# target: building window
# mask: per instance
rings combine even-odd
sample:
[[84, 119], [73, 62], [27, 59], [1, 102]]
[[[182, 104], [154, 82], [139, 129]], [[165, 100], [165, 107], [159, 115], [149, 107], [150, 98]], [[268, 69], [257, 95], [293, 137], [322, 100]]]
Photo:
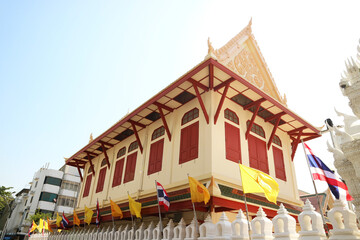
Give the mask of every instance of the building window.
[[63, 181], [62, 182], [61, 188], [64, 189], [73, 191], [77, 192], [78, 190], [78, 188], [79, 184], [71, 182]]
[[236, 163], [241, 163], [241, 153], [240, 136], [240, 132], [239, 128], [233, 125], [226, 122], [225, 123], [225, 139], [226, 155], [226, 159], [227, 159]]
[[186, 127], [181, 129], [180, 149], [179, 160], [179, 164], [181, 164], [192, 160], [198, 158], [198, 153], [199, 133], [199, 122], [196, 122]]
[[60, 198], [59, 196], [58, 204], [59, 206], [72, 207], [72, 209], [75, 205], [75, 199], [71, 198], [62, 197]]
[[44, 184], [48, 184], [57, 186], [61, 186], [61, 181], [62, 181], [61, 179], [48, 176], [46, 176], [44, 182]]
[[57, 198], [58, 195], [53, 193], [43, 192], [41, 192], [39, 200], [41, 201], [54, 202], [54, 199], [58, 199]]
[[115, 170], [113, 180], [112, 187], [114, 187], [120, 185], [122, 180], [123, 170], [124, 166], [125, 158], [121, 158], [123, 159], [118, 160], [115, 165]]
[[165, 129], [163, 126], [155, 130], [153, 131], [155, 132], [153, 132], [151, 140], [155, 140], [155, 139], [160, 137], [164, 135], [165, 131]]
[[96, 189], [96, 193], [101, 192], [103, 189], [105, 179], [106, 175], [107, 168], [106, 165], [107, 167], [107, 162], [105, 158], [104, 158], [101, 163], [101, 168], [99, 172], [98, 182], [97, 185]]
[[107, 162], [105, 158], [104, 158], [101, 163], [101, 166], [99, 167], [102, 167], [108, 164], [107, 163]]
[[[264, 138], [265, 138], [265, 133], [262, 127], [254, 123], [253, 123], [252, 127], [250, 131]], [[250, 122], [251, 121], [247, 121], [247, 127], [249, 126]]]
[[279, 137], [275, 135], [272, 140], [273, 143], [281, 147], [282, 147], [282, 145], [281, 141]]
[[283, 154], [282, 150], [274, 146], [272, 147], [274, 159], [275, 171], [276, 178], [286, 181], [286, 174], [284, 162]]
[[30, 204], [31, 204], [33, 200], [33, 195], [30, 200]]
[[117, 159], [126, 154], [126, 147], [124, 147], [120, 149], [117, 154]]
[[84, 187], [83, 197], [87, 197], [89, 194], [90, 189], [91, 185], [92, 178], [92, 174], [89, 174], [86, 178], [85, 189]]
[[239, 124], [239, 119], [235, 112], [232, 111], [228, 109], [226, 109], [224, 113], [226, 119], [227, 119], [237, 124]]
[[138, 148], [138, 144], [137, 141], [135, 141], [131, 143], [128, 149], [128, 152], [130, 152]]
[[[162, 167], [163, 152], [164, 142], [164, 138], [152, 143], [150, 147], [150, 152], [148, 170], [148, 175], [161, 171]], [[153, 131], [152, 137], [152, 141], [164, 135], [165, 130], [163, 126]]]
[[248, 139], [249, 159], [250, 163], [250, 167], [255, 168], [268, 174], [269, 174], [268, 161], [267, 155], [266, 142], [262, 140], [251, 134], [249, 134]]
[[124, 183], [130, 182], [130, 181], [134, 180], [136, 165], [137, 155], [137, 151], [127, 156], [125, 172], [124, 181]]
[[196, 108], [193, 109], [184, 114], [183, 118], [182, 119], [182, 125], [183, 125], [197, 118], [198, 118], [199, 114], [199, 110]]
[[35, 187], [33, 188], [36, 188], [38, 183], [38, 181], [35, 182]]

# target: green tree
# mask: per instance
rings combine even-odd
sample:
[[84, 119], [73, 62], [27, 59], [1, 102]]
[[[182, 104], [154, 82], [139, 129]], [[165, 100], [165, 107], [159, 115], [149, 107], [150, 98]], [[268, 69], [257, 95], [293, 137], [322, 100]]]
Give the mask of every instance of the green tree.
[[15, 192], [8, 191], [10, 190], [14, 187], [10, 187], [0, 186], [0, 212], [2, 212], [5, 207], [7, 207], [10, 202], [14, 199], [12, 195]]
[[37, 224], [39, 224], [39, 220], [42, 219], [47, 220], [47, 218], [51, 218], [52, 216], [52, 214], [50, 213], [45, 213], [38, 211], [36, 211], [35, 214], [31, 215], [29, 215], [28, 219], [31, 223], [33, 221]]

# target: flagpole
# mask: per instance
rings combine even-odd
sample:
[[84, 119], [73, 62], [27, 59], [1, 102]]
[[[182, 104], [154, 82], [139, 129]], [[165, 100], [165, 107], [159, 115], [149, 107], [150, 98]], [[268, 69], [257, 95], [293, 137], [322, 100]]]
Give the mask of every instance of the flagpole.
[[[130, 201], [129, 203], [129, 209], [132, 223], [132, 229], [134, 227], [134, 223], [133, 216], [131, 213], [130, 205]], [[129, 197], [129, 191], [127, 191], [128, 195]]]
[[[249, 211], [248, 213], [247, 199], [245, 191], [244, 193], [244, 188], [243, 186], [244, 199], [246, 211], [246, 215], [248, 224], [246, 225], [248, 225], [248, 229], [249, 239], [251, 239], [250, 228]], [[241, 176], [241, 172], [239, 167], [240, 177], [242, 180]], [[240, 159], [238, 163], [239, 165], [241, 164]]]
[[320, 202], [317, 189], [314, 181], [309, 162], [306, 152], [303, 140], [301, 140], [301, 141], [303, 148], [305, 156], [306, 161], [308, 166], [309, 172], [311, 176], [312, 182], [314, 187], [317, 200], [317, 201], [322, 218], [324, 226], [325, 226], [326, 232], [325, 232], [327, 237], [329, 237], [328, 235], [329, 229], [326, 223], [325, 219]]
[[[115, 229], [114, 218], [112, 211], [111, 213], [112, 217], [113, 229]], [[109, 200], [111, 201], [111, 197], [109, 197]], [[111, 206], [111, 202], [110, 202], [110, 206]]]
[[157, 188], [157, 182], [155, 179], [155, 187], [157, 195], [158, 210], [159, 214], [159, 225], [161, 236], [162, 236], [163, 227], [162, 222], [161, 211], [159, 203], [159, 196]]
[[[193, 208], [195, 223], [195, 225], [197, 233], [196, 232], [197, 236], [199, 232], [198, 226], [198, 222], [196, 212], [195, 206], [193, 201], [191, 200]], [[189, 176], [189, 174], [187, 173], [188, 178]]]

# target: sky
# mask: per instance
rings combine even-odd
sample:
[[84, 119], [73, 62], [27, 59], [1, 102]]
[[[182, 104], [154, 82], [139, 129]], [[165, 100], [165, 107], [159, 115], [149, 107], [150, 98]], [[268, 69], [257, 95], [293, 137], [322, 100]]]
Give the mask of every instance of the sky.
[[[360, 34], [359, 1], [217, 1], [205, 0], [189, 1], [118, 1], [72, 0], [57, 1], [36, 0], [32, 1], [0, 1], [0, 164], [0, 185], [11, 187], [17, 192], [26, 187], [38, 169], [50, 162], [50, 168], [59, 169], [64, 163], [64, 157], [69, 157], [88, 143], [90, 134], [97, 137], [120, 119], [129, 111], [133, 110], [203, 60], [207, 52], [207, 40], [209, 36], [214, 49], [220, 48], [246, 26], [251, 18], [253, 33], [281, 94], [286, 94], [289, 108], [314, 126], [323, 126], [325, 118], [331, 118], [337, 126], [343, 124], [342, 119], [336, 116], [334, 109], [351, 114], [347, 99], [342, 94], [338, 86], [340, 75], [345, 69], [344, 61], [349, 57], [356, 57]], [[310, 192], [314, 192], [301, 146], [299, 146], [294, 160], [300, 189]], [[330, 137], [326, 134], [322, 137], [307, 143], [328, 166], [333, 167], [333, 156], [327, 151], [326, 142]], [[320, 191], [327, 190], [322, 184]]]

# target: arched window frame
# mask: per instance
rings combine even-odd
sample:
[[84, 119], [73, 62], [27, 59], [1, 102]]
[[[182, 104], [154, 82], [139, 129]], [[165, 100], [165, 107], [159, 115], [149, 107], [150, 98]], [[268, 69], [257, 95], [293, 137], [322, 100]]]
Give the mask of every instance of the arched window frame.
[[224, 118], [230, 121], [231, 122], [236, 124], [239, 125], [239, 118], [235, 112], [227, 108], [227, 109], [224, 110]]
[[117, 157], [116, 158], [118, 159], [125, 155], [126, 153], [126, 147], [123, 147], [120, 149], [119, 150], [117, 153]]
[[[253, 122], [252, 127], [250, 131], [256, 134], [261, 137], [266, 138], [265, 132], [263, 128], [259, 125], [255, 123], [254, 124]], [[247, 127], [249, 126], [250, 122], [251, 121], [247, 121]]]
[[199, 110], [198, 108], [194, 108], [184, 114], [182, 118], [181, 124], [182, 126], [190, 122], [199, 117]]
[[150, 151], [148, 165], [148, 175], [150, 175], [154, 173], [159, 172], [162, 170], [163, 153], [164, 143], [165, 134], [165, 130], [164, 126], [161, 126], [153, 131], [151, 139]]

